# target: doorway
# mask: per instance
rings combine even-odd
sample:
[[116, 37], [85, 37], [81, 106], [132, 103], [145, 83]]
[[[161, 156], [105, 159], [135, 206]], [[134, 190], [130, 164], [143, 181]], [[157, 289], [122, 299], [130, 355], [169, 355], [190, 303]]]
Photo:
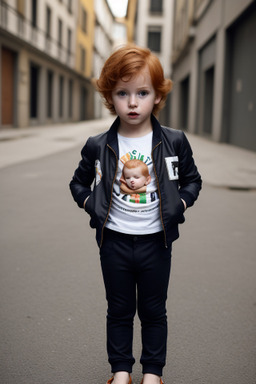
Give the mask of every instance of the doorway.
[[2, 47], [1, 54], [1, 60], [2, 62], [1, 69], [2, 67], [1, 80], [2, 87], [1, 92], [1, 107], [2, 125], [13, 125], [14, 121], [14, 91], [15, 57], [15, 53], [7, 48]]

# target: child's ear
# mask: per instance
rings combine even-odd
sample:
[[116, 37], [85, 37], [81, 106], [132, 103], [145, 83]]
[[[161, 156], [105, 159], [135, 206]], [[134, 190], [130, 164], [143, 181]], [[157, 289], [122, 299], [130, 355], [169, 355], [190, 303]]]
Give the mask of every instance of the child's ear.
[[160, 95], [156, 95], [155, 101], [154, 104], [159, 104], [162, 98]]
[[151, 176], [149, 175], [146, 179], [145, 185], [148, 185], [151, 181]]

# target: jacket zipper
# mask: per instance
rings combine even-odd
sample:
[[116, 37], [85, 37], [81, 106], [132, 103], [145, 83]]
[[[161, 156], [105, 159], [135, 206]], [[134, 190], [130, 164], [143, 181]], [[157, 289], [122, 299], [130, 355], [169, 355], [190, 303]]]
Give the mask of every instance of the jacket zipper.
[[107, 148], [108, 146], [110, 150], [111, 149], [115, 156], [116, 160], [116, 166], [115, 175], [112, 183], [111, 190], [111, 197], [107, 214], [105, 221], [102, 228], [101, 235], [100, 248], [101, 248], [103, 241], [103, 233], [106, 223], [108, 219], [112, 203], [113, 192], [114, 184], [117, 175], [118, 167], [118, 158], [115, 151], [114, 150], [109, 144], [107, 144]]
[[160, 189], [159, 182], [157, 174], [154, 160], [153, 156], [153, 152], [162, 142], [160, 141], [152, 150], [151, 156], [152, 158], [153, 166], [156, 179], [158, 191], [159, 198], [160, 204], [160, 216], [161, 222], [163, 229], [164, 235], [164, 239], [165, 247], [168, 248], [167, 243], [166, 237], [166, 233], [163, 221], [162, 208], [162, 203]]

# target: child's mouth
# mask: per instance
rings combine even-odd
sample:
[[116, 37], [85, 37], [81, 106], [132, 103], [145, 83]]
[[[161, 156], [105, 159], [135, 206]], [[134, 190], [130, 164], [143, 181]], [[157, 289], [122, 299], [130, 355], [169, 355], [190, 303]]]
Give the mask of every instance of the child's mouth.
[[130, 112], [128, 115], [128, 116], [133, 117], [135, 117], [139, 115], [135, 112]]

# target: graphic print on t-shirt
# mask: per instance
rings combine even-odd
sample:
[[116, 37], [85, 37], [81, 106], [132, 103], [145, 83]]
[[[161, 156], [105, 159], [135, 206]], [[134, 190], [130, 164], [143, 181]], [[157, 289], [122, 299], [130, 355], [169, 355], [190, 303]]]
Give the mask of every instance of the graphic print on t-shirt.
[[[159, 199], [157, 185], [151, 156], [152, 146], [152, 132], [143, 137], [135, 138], [129, 138], [118, 135], [119, 154], [118, 169], [113, 190], [111, 207], [106, 226], [115, 231], [131, 234], [155, 233], [162, 230], [162, 226], [160, 218], [159, 205]], [[141, 189], [136, 189], [127, 193], [122, 190], [124, 186], [123, 179], [123, 169], [125, 164], [138, 159], [140, 166], [142, 161], [147, 171], [144, 176], [144, 181], [139, 188], [144, 188], [140, 193]], [[134, 183], [133, 187], [126, 173], [126, 187], [136, 188]], [[136, 176], [133, 171], [131, 176]]]
[[[139, 153], [139, 159], [135, 158], [135, 151], [133, 151], [133, 154], [127, 152], [120, 160], [123, 165], [122, 174], [120, 180], [120, 193], [124, 194], [122, 198], [123, 200], [128, 201], [132, 203], [138, 203], [145, 204], [156, 200], [157, 196], [156, 192], [149, 192], [148, 187], [151, 181], [151, 178], [148, 166], [143, 160], [144, 156]], [[150, 157], [147, 157], [146, 161], [150, 164], [152, 164]]]
[[120, 160], [124, 165], [127, 160], [137, 159], [143, 161], [144, 163], [148, 165], [152, 164], [152, 161], [150, 157], [148, 155], [147, 157], [144, 155], [140, 153], [139, 154], [137, 150], [133, 150], [133, 151], [127, 153], [120, 158]]

